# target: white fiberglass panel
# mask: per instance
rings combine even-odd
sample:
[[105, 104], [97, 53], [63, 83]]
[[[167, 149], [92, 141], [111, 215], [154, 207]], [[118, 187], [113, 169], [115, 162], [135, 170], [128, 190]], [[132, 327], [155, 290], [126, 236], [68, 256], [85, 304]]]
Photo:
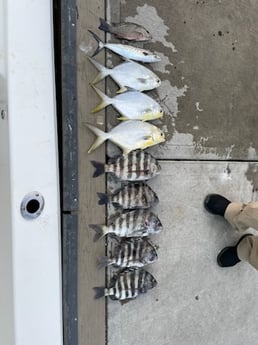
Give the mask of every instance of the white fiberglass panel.
[[[0, 136], [4, 130], [6, 135], [1, 138], [1, 146], [5, 145], [6, 149], [0, 148], [0, 180], [6, 178], [4, 190], [5, 196], [0, 196], [0, 207], [6, 199], [6, 210], [0, 214], [5, 214], [6, 221], [0, 220], [0, 240], [7, 239], [7, 258], [10, 288], [10, 300], [11, 306], [7, 300], [5, 306], [10, 312], [10, 319], [12, 327], [9, 333], [3, 330], [0, 322], [0, 344], [9, 345], [57, 345], [62, 344], [61, 272], [60, 257], [60, 223], [56, 128], [54, 81], [52, 15], [52, 2], [48, 0], [2, 0], [1, 6], [5, 7], [6, 14], [5, 33], [5, 65], [0, 60], [0, 66], [5, 66], [5, 76], [7, 80], [7, 102], [8, 106], [6, 117], [0, 120]], [[22, 217], [20, 210], [22, 200], [26, 194], [35, 191], [40, 192], [44, 198], [45, 204], [41, 215], [37, 218], [29, 220]], [[9, 337], [7, 343], [1, 341], [2, 333]], [[4, 259], [0, 252], [0, 262]], [[2, 290], [1, 275], [0, 280], [0, 289]], [[0, 274], [7, 273], [0, 270]]]

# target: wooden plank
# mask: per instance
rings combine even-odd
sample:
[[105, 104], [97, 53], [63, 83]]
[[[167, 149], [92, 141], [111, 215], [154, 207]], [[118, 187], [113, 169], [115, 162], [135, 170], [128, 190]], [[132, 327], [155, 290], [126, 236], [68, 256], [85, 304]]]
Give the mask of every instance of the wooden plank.
[[[86, 47], [96, 47], [96, 43], [91, 37], [87, 30], [90, 29], [97, 33], [104, 40], [104, 34], [97, 29], [99, 24], [99, 17], [104, 17], [104, 2], [99, 0], [95, 1], [91, 1], [77, 0], [78, 12], [77, 33], [78, 61], [78, 123], [79, 145], [78, 159], [79, 163], [79, 223], [78, 246], [78, 322], [79, 344], [84, 345], [105, 345], [105, 299], [94, 300], [94, 295], [93, 286], [105, 286], [105, 272], [97, 269], [96, 265], [97, 257], [105, 253], [103, 240], [93, 244], [93, 234], [87, 225], [91, 223], [105, 223], [105, 208], [97, 205], [97, 197], [96, 192], [105, 192], [105, 177], [103, 176], [93, 179], [92, 176], [94, 170], [90, 163], [90, 159], [105, 162], [105, 149], [104, 144], [89, 156], [87, 153], [88, 148], [93, 143], [94, 137], [85, 126], [85, 122], [89, 122], [95, 125], [104, 122], [104, 113], [92, 114], [90, 112], [93, 107], [99, 103], [99, 99], [88, 83], [98, 74], [96, 70], [87, 59], [84, 52], [83, 54], [78, 48], [83, 42]], [[104, 64], [104, 59], [105, 55], [103, 51], [95, 57], [100, 63]], [[104, 82], [98, 84], [98, 87], [104, 86]]]

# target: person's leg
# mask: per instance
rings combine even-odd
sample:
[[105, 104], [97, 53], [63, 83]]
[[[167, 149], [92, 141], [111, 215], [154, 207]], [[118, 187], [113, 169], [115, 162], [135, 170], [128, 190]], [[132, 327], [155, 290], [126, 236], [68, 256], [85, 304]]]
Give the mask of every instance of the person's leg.
[[236, 244], [235, 246], [230, 246], [223, 248], [217, 257], [217, 262], [220, 267], [230, 267], [234, 266], [242, 260], [239, 256], [238, 253], [238, 248], [246, 239], [247, 238], [252, 237], [254, 236], [250, 234], [246, 234], [242, 236]]
[[252, 265], [255, 269], [258, 269], [258, 236], [247, 236], [241, 241], [237, 247], [237, 256], [238, 256], [240, 260], [246, 261]]

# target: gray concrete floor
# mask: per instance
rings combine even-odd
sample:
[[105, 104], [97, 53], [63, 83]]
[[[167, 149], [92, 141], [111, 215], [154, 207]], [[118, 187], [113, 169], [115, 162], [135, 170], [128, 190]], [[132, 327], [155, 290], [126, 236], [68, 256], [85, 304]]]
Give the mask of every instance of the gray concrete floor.
[[[158, 280], [158, 287], [126, 305], [108, 300], [106, 309], [103, 301], [93, 301], [92, 286], [103, 285], [104, 273], [96, 270], [96, 257], [104, 254], [104, 241], [93, 245], [91, 233], [85, 230], [88, 223], [101, 223], [104, 217], [103, 210], [98, 207], [95, 192], [104, 189], [104, 181], [91, 179], [92, 170], [88, 159], [104, 160], [104, 151], [98, 151], [91, 157], [86, 157], [86, 150], [94, 138], [85, 130], [84, 121], [99, 124], [97, 115], [89, 115], [90, 110], [100, 101], [87, 84], [97, 73], [80, 54], [79, 63], [79, 90], [81, 182], [81, 209], [79, 261], [79, 344], [104, 345], [106, 336], [107, 345], [129, 345], [133, 344], [168, 345], [255, 345], [258, 334], [257, 326], [258, 308], [258, 273], [244, 262], [231, 269], [220, 269], [216, 263], [217, 253], [225, 246], [235, 243], [239, 236], [224, 220], [209, 214], [203, 209], [203, 199], [207, 193], [221, 193], [233, 200], [246, 202], [257, 199], [258, 177], [258, 150], [257, 121], [258, 97], [257, 26], [258, 2], [253, 0], [215, 1], [169, 0], [165, 2], [158, 0], [109, 0], [105, 9], [101, 1], [87, 3], [79, 0], [79, 25], [78, 45], [83, 41], [89, 42], [87, 28], [97, 30], [99, 16], [103, 17], [106, 10], [107, 18], [114, 22], [133, 21], [143, 25], [153, 33], [153, 41], [143, 46], [157, 52], [163, 60], [150, 66], [162, 79], [162, 86], [149, 94], [161, 102], [165, 111], [164, 119], [155, 122], [166, 132], [167, 142], [150, 150], [162, 163], [162, 173], [150, 183], [159, 196], [160, 202], [156, 210], [164, 226], [164, 232], [152, 240], [159, 245], [159, 261], [148, 268]], [[107, 127], [114, 125], [114, 114], [109, 108], [107, 115]], [[120, 60], [107, 53], [107, 64], [116, 65]], [[109, 82], [107, 86], [111, 96], [114, 91], [114, 85]], [[103, 61], [104, 54], [100, 53], [96, 58]]]

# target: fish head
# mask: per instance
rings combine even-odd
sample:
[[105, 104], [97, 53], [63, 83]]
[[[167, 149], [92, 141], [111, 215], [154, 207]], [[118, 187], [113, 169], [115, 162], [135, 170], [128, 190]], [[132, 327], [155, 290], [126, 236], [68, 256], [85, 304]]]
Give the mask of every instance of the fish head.
[[160, 164], [155, 161], [152, 164], [151, 162], [150, 171], [150, 176], [155, 176], [159, 174], [160, 174], [161, 170], [161, 168]]
[[153, 213], [151, 212], [147, 217], [145, 220], [145, 226], [148, 227], [150, 234], [152, 234], [159, 233], [163, 228], [162, 224], [158, 217]]
[[165, 136], [164, 132], [157, 127], [153, 125], [152, 136], [153, 145], [161, 143], [165, 141]]
[[146, 250], [146, 252], [144, 258], [144, 263], [146, 264], [155, 262], [157, 260], [158, 256], [156, 249], [152, 246], [149, 246]]
[[146, 290], [151, 289], [157, 285], [157, 282], [153, 275], [148, 272], [147, 271], [146, 278], [144, 284], [144, 288], [145, 286]]

